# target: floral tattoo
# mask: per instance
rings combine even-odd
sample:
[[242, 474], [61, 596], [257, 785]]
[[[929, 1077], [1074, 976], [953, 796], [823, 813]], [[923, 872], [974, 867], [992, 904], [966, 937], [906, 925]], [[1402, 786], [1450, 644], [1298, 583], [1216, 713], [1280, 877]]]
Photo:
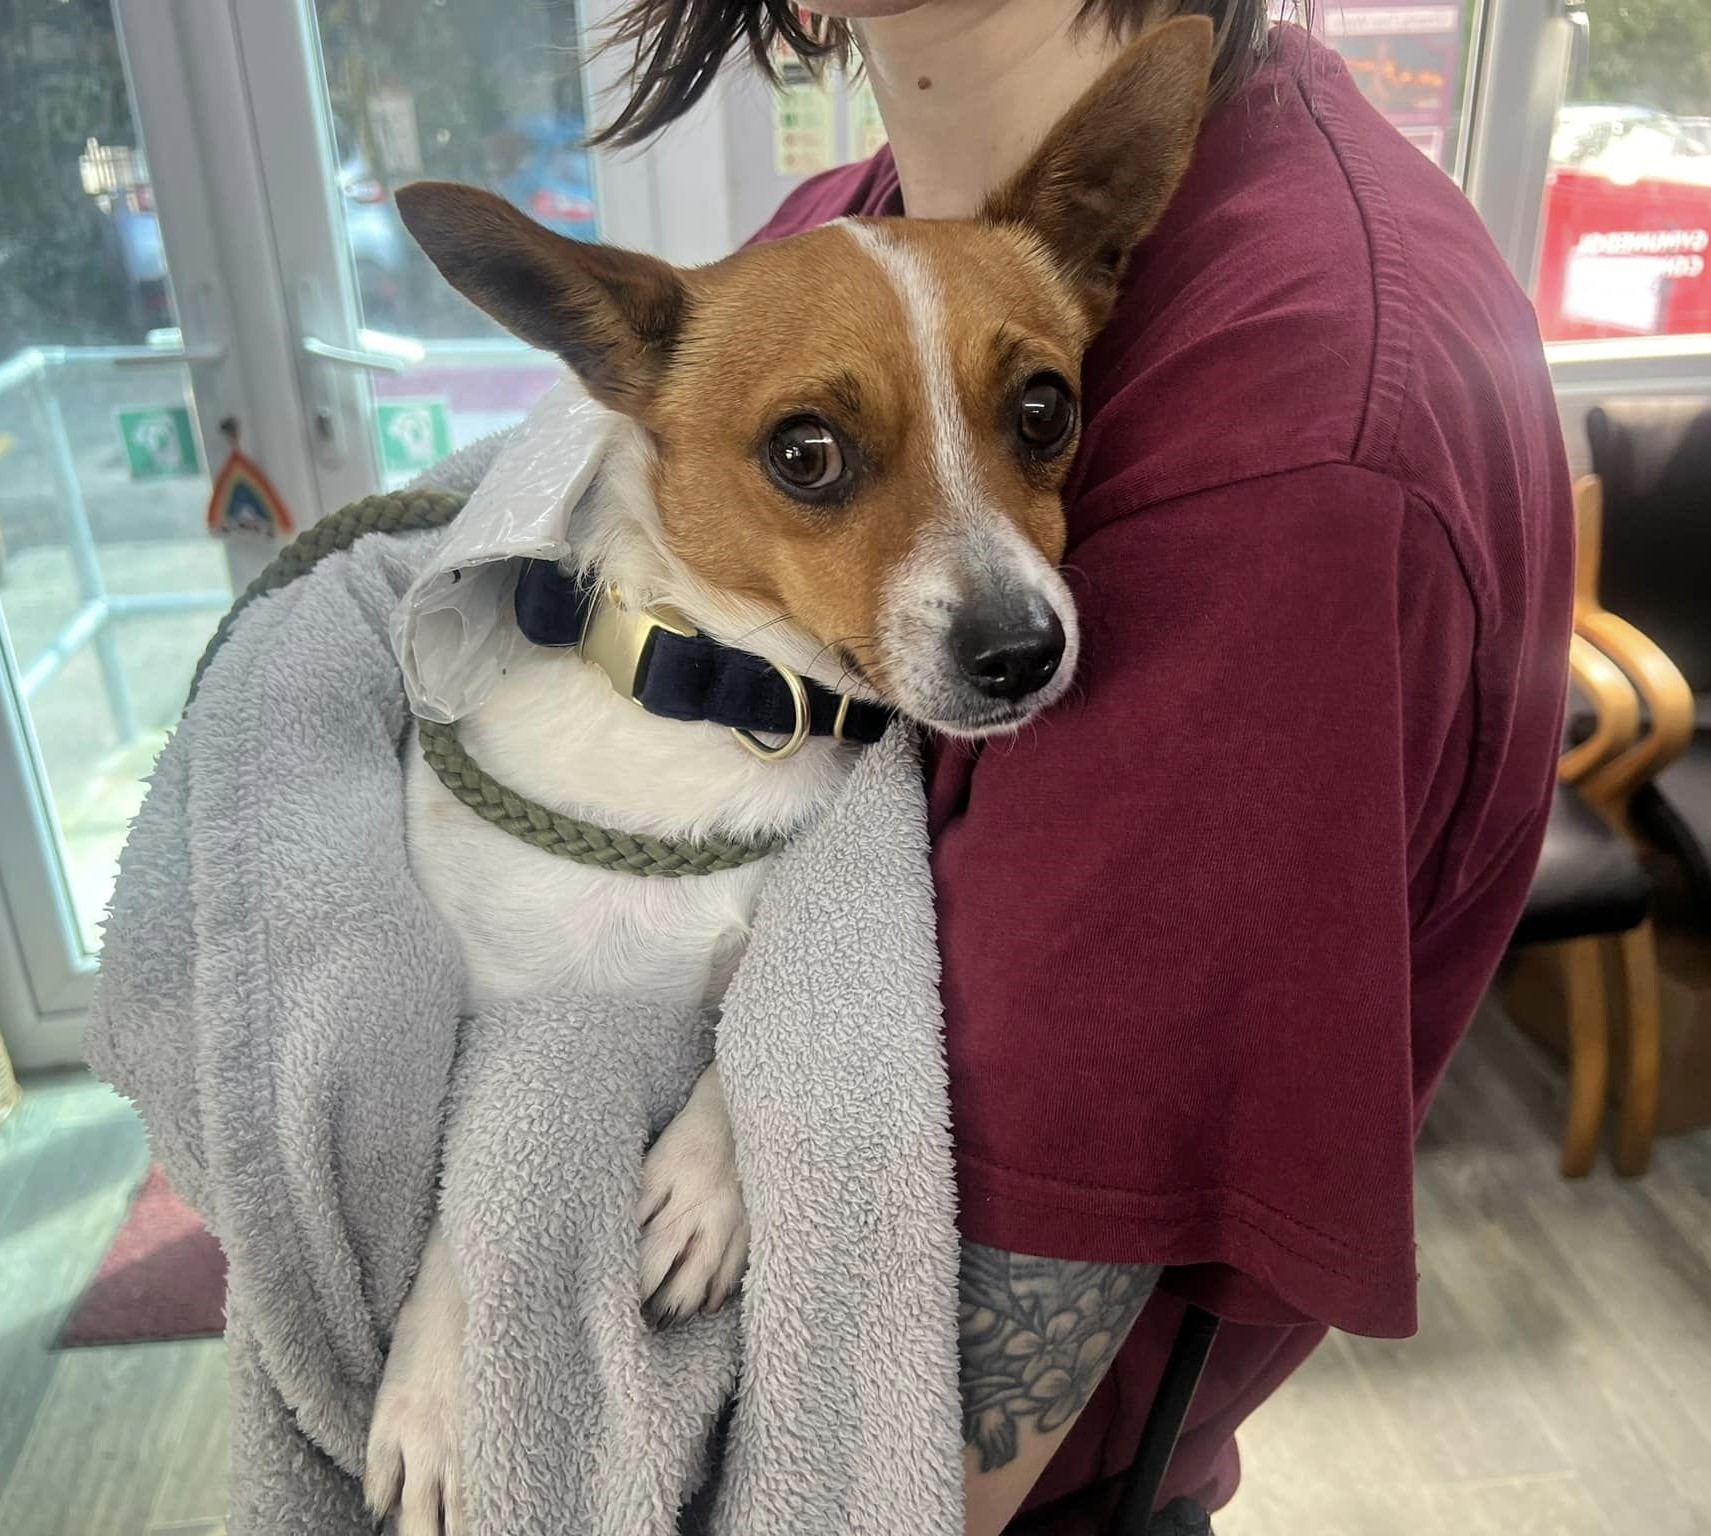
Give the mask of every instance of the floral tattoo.
[[1160, 1270], [1155, 1267], [1063, 1261], [1012, 1254], [966, 1242], [962, 1249], [960, 1324], [964, 1443], [977, 1448], [981, 1471], [989, 1472], [1008, 1464], [1017, 1454], [1019, 1433], [1026, 1427], [1048, 1435], [1061, 1428], [1084, 1407], [1153, 1289]]

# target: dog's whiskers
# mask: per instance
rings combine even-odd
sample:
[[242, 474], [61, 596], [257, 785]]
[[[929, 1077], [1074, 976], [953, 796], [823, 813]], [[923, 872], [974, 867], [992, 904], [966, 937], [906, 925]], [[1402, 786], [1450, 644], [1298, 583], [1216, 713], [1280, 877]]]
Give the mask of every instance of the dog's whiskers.
[[865, 670], [854, 653], [854, 646], [873, 644], [873, 636], [865, 634], [852, 634], [827, 643], [816, 654], [810, 664], [810, 669], [829, 653], [834, 653], [846, 664], [839, 682], [853, 674], [863, 681], [867, 681]]
[[803, 627], [798, 619], [792, 614], [784, 612], [771, 619], [760, 624], [737, 638], [735, 643], [739, 646], [756, 637], [780, 625], [791, 624], [799, 628]]

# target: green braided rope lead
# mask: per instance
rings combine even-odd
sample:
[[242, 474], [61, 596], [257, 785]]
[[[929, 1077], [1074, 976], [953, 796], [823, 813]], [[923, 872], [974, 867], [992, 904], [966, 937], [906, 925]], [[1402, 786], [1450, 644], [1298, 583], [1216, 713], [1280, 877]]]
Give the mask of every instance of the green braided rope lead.
[[[425, 758], [443, 783], [460, 801], [490, 822], [547, 853], [610, 870], [645, 876], [677, 877], [736, 869], [778, 851], [780, 840], [752, 843], [654, 838], [606, 829], [556, 813], [510, 790], [486, 773], [461, 747], [454, 726], [418, 720], [418, 733]], [[329, 555], [347, 549], [370, 532], [401, 533], [440, 528], [455, 518], [467, 499], [460, 494], [427, 488], [371, 495], [312, 525], [281, 550], [246, 588], [219, 623], [196, 668], [188, 695], [193, 700], [207, 667], [244, 609], [253, 601], [292, 582]]]
[[220, 621], [196, 667], [188, 694], [193, 700], [208, 665], [240, 615], [251, 602], [292, 582], [328, 555], [350, 548], [358, 539], [372, 532], [399, 533], [439, 528], [452, 521], [467, 499], [462, 495], [428, 488], [372, 495], [351, 504], [304, 530], [278, 553], [240, 595]]
[[425, 759], [449, 791], [466, 806], [496, 826], [547, 853], [597, 867], [640, 875], [672, 877], [711, 873], [743, 867], [780, 849], [781, 841], [746, 843], [712, 839], [698, 842], [652, 837], [603, 828], [557, 813], [507, 788], [482, 769], [461, 745], [453, 726], [418, 720], [418, 732]]

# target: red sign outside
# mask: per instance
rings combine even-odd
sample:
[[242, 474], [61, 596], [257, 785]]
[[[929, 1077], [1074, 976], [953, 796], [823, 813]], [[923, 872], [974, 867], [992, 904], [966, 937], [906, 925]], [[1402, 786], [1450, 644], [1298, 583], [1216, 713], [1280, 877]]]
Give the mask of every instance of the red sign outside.
[[1711, 332], [1711, 187], [1659, 179], [1640, 179], [1627, 184], [1584, 170], [1557, 168], [1550, 173], [1546, 186], [1545, 227], [1536, 302], [1544, 337], [1559, 341]]

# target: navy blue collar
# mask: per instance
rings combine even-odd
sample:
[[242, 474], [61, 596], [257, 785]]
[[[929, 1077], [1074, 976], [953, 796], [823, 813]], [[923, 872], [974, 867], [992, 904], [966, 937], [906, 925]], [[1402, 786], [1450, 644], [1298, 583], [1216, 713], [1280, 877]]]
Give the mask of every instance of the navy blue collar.
[[725, 645], [662, 613], [628, 616], [624, 643], [610, 647], [596, 634], [611, 596], [609, 588], [565, 574], [553, 560], [529, 560], [524, 564], [515, 592], [515, 614], [522, 635], [537, 646], [578, 649], [606, 670], [617, 688], [651, 713], [674, 720], [710, 722], [746, 734], [788, 737], [829, 736], [860, 745], [879, 741], [895, 712], [883, 706], [849, 697], [807, 679], [799, 680], [754, 654]]

